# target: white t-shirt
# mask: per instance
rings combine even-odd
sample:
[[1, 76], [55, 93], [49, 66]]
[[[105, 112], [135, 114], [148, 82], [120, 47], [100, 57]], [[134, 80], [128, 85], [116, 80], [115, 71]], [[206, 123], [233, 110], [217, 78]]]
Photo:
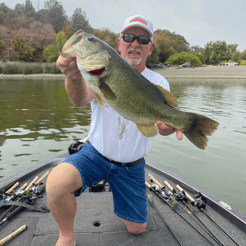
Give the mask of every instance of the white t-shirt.
[[[107, 105], [102, 109], [97, 102], [95, 98], [91, 103], [92, 114], [91, 115], [91, 127], [88, 135], [88, 139], [96, 150], [104, 156], [112, 160], [125, 163], [134, 161], [140, 158], [144, 157], [151, 148], [151, 138], [144, 137], [133, 122], [124, 118], [113, 109]], [[170, 91], [169, 83], [167, 81], [164, 77], [146, 68], [141, 74], [147, 79], [153, 83], [153, 84], [161, 86], [165, 89]]]

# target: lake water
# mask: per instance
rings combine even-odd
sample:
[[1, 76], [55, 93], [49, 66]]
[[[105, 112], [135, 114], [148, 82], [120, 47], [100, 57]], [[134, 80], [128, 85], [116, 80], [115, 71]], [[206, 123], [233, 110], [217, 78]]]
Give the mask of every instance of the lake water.
[[[239, 211], [246, 214], [246, 79], [229, 80], [215, 79], [182, 79], [168, 78], [172, 93], [176, 96], [181, 110], [199, 113], [212, 118], [220, 123], [218, 130], [209, 139], [208, 145], [204, 151], [195, 147], [190, 141], [185, 138], [181, 141], [176, 140], [175, 135], [164, 137], [160, 135], [152, 139], [152, 149], [146, 157], [147, 161], [179, 175], [211, 193]], [[74, 108], [65, 92], [63, 80], [12, 80], [0, 80], [0, 182], [38, 163], [66, 152], [69, 145], [73, 142], [85, 137], [90, 127], [90, 106], [82, 108]]]

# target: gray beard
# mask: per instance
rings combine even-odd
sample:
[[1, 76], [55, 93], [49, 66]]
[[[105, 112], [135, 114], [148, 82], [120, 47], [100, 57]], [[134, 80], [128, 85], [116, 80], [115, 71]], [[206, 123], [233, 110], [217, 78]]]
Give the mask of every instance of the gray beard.
[[128, 58], [128, 56], [126, 56], [126, 60], [128, 63], [129, 64], [132, 66], [134, 66], [138, 65], [142, 62], [142, 58], [141, 57], [138, 59], [133, 61]]

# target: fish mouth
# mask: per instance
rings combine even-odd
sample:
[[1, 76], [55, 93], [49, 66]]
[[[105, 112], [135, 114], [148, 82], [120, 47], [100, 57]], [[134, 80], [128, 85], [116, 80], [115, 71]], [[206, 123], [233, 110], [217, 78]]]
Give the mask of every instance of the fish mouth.
[[93, 76], [99, 76], [104, 72], [106, 68], [104, 67], [99, 69], [88, 71], [86, 72]]

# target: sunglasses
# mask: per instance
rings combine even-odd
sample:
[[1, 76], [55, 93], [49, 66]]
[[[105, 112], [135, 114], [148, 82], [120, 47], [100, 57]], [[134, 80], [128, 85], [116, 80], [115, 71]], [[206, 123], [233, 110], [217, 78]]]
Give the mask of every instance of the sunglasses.
[[150, 38], [149, 37], [140, 35], [141, 36], [136, 36], [132, 34], [124, 34], [122, 37], [124, 41], [130, 43], [134, 42], [134, 41], [136, 38], [139, 44], [147, 45], [150, 41], [152, 42]]

